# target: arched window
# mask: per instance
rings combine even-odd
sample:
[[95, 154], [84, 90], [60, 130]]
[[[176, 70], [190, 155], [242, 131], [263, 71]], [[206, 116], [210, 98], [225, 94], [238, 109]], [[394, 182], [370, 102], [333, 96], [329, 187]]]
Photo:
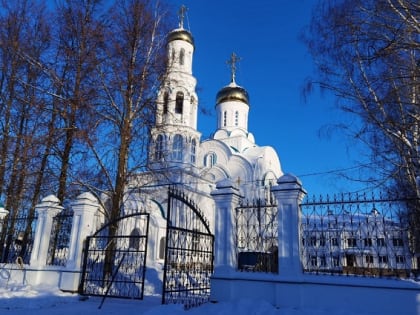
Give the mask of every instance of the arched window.
[[235, 126], [238, 126], [239, 118], [239, 112], [237, 111], [235, 111], [235, 117], [234, 122], [235, 120]]
[[179, 61], [180, 65], [183, 65], [184, 63], [185, 56], [185, 52], [184, 48], [181, 48], [179, 57]]
[[178, 161], [182, 161], [183, 143], [183, 139], [181, 135], [177, 134], [174, 136], [173, 143], [173, 149], [172, 154], [173, 160]]
[[138, 250], [139, 248], [140, 250], [140, 232], [138, 228], [134, 228], [136, 229], [133, 229], [130, 235], [129, 244], [129, 248]]
[[223, 126], [226, 126], [227, 124], [227, 113], [225, 110], [223, 113]]
[[213, 152], [206, 155], [204, 160], [204, 164], [206, 167], [210, 167], [214, 166], [217, 162], [217, 155]]
[[158, 258], [161, 259], [165, 259], [165, 253], [166, 241], [166, 237], [162, 237], [159, 242], [159, 254]]
[[184, 96], [183, 92], [177, 92], [176, 96], [175, 113], [178, 114], [182, 114], [183, 110], [183, 106]]
[[164, 143], [164, 139], [163, 135], [159, 134], [156, 139], [155, 156], [155, 160], [159, 160], [163, 159]]
[[196, 140], [194, 139], [192, 139], [191, 144], [191, 163], [195, 164], [196, 160]]
[[163, 102], [163, 114], [167, 114], [168, 112], [168, 110], [169, 96], [168, 92], [166, 92], [164, 93]]

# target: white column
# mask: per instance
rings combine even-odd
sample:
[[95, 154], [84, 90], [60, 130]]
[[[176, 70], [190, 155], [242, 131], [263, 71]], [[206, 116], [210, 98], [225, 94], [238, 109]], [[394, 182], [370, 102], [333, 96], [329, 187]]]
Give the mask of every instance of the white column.
[[60, 202], [58, 198], [52, 195], [43, 198], [41, 203], [36, 206], [35, 210], [38, 216], [37, 223], [35, 231], [33, 247], [31, 254], [30, 265], [32, 267], [42, 267], [46, 265], [49, 245], [51, 236], [53, 219], [55, 216], [63, 210], [63, 207], [59, 205]]
[[217, 183], [216, 188], [211, 194], [216, 203], [215, 220], [215, 233], [214, 256], [215, 275], [222, 273], [228, 273], [236, 270], [237, 264], [235, 236], [235, 210], [238, 205], [241, 198], [239, 191], [230, 180], [227, 179]]
[[80, 270], [81, 266], [83, 248], [86, 237], [92, 235], [96, 230], [96, 223], [95, 216], [99, 208], [99, 204], [97, 199], [92, 194], [87, 192], [80, 195], [72, 205], [73, 211], [74, 211], [73, 222], [70, 239], [69, 254], [66, 267], [69, 269]]
[[277, 201], [278, 205], [278, 217], [279, 225], [278, 229], [279, 255], [279, 275], [288, 278], [299, 278], [303, 273], [299, 250], [300, 242], [300, 233], [301, 217], [300, 204], [306, 193], [302, 186], [302, 184], [298, 178], [290, 174], [286, 174], [279, 178], [277, 182], [278, 186], [273, 186], [271, 190]]

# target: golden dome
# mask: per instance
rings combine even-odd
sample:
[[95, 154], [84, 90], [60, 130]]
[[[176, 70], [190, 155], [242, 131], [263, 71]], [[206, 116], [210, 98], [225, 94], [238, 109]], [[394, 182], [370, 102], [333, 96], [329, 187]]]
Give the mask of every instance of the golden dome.
[[175, 40], [182, 40], [188, 42], [193, 45], [194, 45], [194, 40], [191, 33], [184, 29], [176, 29], [169, 33], [168, 36], [167, 41], [168, 43]]
[[216, 100], [216, 105], [217, 105], [223, 102], [230, 101], [240, 101], [249, 105], [249, 96], [246, 90], [243, 88], [239, 86], [234, 83], [232, 83], [223, 88], [217, 93]]

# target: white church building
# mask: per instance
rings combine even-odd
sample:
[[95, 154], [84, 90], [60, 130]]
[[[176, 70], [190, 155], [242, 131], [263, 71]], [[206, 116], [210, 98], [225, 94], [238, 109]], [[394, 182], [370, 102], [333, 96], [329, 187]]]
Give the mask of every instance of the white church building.
[[278, 155], [271, 146], [258, 146], [253, 135], [248, 129], [248, 121], [250, 109], [250, 99], [246, 89], [237, 84], [235, 77], [237, 57], [233, 52], [230, 60], [231, 68], [231, 81], [217, 92], [215, 105], [217, 120], [217, 128], [209, 139], [202, 139], [197, 123], [199, 101], [196, 90], [197, 79], [193, 75], [194, 40], [192, 34], [183, 28], [182, 20], [179, 27], [168, 34], [167, 41], [167, 72], [157, 96], [155, 124], [151, 132], [148, 160], [149, 172], [138, 174], [130, 183], [128, 202], [125, 207], [128, 212], [135, 211], [144, 203], [151, 216], [150, 238], [154, 236], [163, 241], [154, 242], [155, 248], [149, 248], [150, 256], [163, 260], [165, 230], [166, 226], [165, 213], [167, 206], [167, 196], [164, 186], [175, 186], [185, 191], [204, 213], [214, 234], [215, 214], [215, 202], [211, 195], [217, 184], [226, 180], [233, 183], [239, 190], [239, 194], [249, 200], [264, 199], [268, 198], [270, 187], [276, 184], [277, 179], [283, 175]]

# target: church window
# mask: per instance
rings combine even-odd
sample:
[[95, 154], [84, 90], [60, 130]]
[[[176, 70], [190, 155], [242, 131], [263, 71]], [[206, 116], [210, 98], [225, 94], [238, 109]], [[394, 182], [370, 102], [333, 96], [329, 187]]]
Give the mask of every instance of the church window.
[[166, 238], [164, 237], [162, 237], [159, 242], [159, 254], [158, 258], [161, 259], [165, 259], [165, 252], [166, 242]]
[[182, 92], [178, 92], [176, 95], [175, 113], [178, 114], [182, 114], [183, 110], [183, 108], [184, 94]]
[[174, 160], [178, 161], [182, 161], [183, 142], [183, 139], [181, 135], [177, 134], [174, 136], [173, 145], [173, 149], [172, 156]]
[[235, 113], [235, 126], [238, 126], [239, 118], [239, 113], [237, 110]]
[[168, 112], [168, 110], [169, 96], [168, 92], [166, 92], [164, 93], [163, 104], [163, 114], [167, 114]]
[[139, 248], [140, 250], [140, 234], [141, 236], [139, 229], [135, 228], [137, 229], [133, 229], [130, 235], [129, 244], [129, 248], [138, 250]]
[[224, 111], [223, 116], [223, 126], [226, 127], [227, 123], [227, 113], [228, 112]]
[[194, 139], [192, 139], [191, 144], [191, 163], [195, 164], [196, 160], [196, 140]]
[[185, 50], [183, 48], [180, 50], [179, 61], [180, 65], [183, 65], [184, 64], [185, 54]]
[[164, 144], [164, 140], [163, 135], [161, 135], [161, 134], [157, 136], [156, 141], [155, 156], [155, 160], [161, 160], [163, 157]]
[[217, 155], [213, 152], [208, 154], [205, 156], [204, 164], [206, 167], [210, 167], [214, 166], [217, 162]]

